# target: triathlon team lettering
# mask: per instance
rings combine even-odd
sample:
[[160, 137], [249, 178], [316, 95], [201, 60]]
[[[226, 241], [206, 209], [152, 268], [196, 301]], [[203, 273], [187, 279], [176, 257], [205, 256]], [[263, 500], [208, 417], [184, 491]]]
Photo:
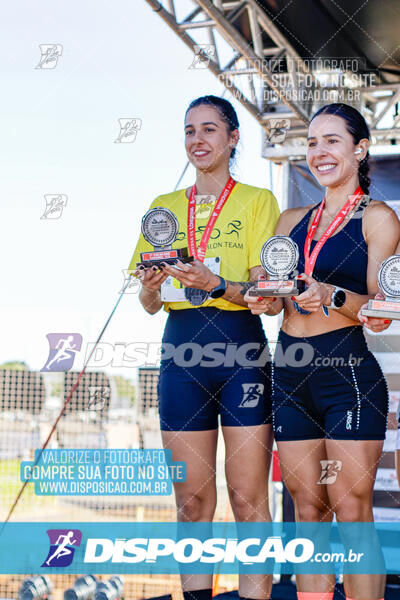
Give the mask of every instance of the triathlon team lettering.
[[[230, 235], [234, 234], [235, 239], [240, 239], [240, 232], [243, 228], [243, 223], [239, 220], [235, 220], [228, 223], [224, 231], [216, 227], [211, 232], [210, 240], [217, 240], [222, 235]], [[205, 226], [201, 225], [196, 227], [196, 243], [200, 240], [205, 230]], [[186, 232], [180, 231], [177, 236], [176, 240], [179, 241], [186, 239]], [[220, 247], [224, 246], [231, 247], [238, 247], [242, 248], [244, 246], [241, 244], [234, 244], [233, 246], [229, 246], [233, 242], [225, 242], [225, 245], [223, 242]], [[208, 247], [212, 247], [212, 245], [208, 243]]]

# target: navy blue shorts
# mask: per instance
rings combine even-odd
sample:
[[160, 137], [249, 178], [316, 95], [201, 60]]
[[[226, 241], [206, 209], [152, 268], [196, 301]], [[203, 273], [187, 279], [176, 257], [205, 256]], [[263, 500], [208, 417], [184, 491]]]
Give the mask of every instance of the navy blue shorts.
[[388, 407], [388, 389], [383, 373], [374, 356], [368, 349], [362, 327], [356, 326], [332, 331], [324, 334], [303, 338], [293, 337], [281, 331], [279, 335], [274, 367], [273, 396], [273, 426], [276, 441], [282, 441], [316, 439], [321, 438], [351, 440], [384, 440], [387, 425]]
[[160, 423], [162, 431], [193, 431], [212, 430], [218, 427], [219, 414], [222, 426], [254, 426], [272, 422], [271, 380], [271, 361], [267, 341], [260, 318], [249, 311], [226, 311], [211, 307], [170, 311], [163, 336], [163, 350], [158, 388]]

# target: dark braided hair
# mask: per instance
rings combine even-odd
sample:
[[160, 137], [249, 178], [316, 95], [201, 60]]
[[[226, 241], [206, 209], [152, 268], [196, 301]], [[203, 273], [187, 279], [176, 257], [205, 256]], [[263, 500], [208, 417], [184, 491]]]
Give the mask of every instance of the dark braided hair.
[[[358, 144], [361, 139], [370, 139], [370, 132], [367, 124], [361, 113], [350, 105], [339, 103], [332, 103], [321, 108], [312, 117], [311, 121], [316, 117], [322, 114], [328, 114], [341, 117], [345, 120], [347, 129], [352, 136], [355, 144]], [[369, 152], [367, 152], [365, 158], [360, 161], [358, 171], [360, 186], [365, 195], [369, 195], [369, 189], [371, 181], [369, 175], [370, 166], [369, 165]]]
[[[226, 122], [228, 129], [228, 134], [239, 128], [239, 121], [235, 110], [229, 101], [213, 95], [206, 95], [193, 100], [190, 104], [184, 116], [193, 108], [203, 105], [212, 106], [218, 111], [222, 119]], [[233, 148], [230, 155], [230, 159], [234, 158], [236, 154], [236, 148]]]

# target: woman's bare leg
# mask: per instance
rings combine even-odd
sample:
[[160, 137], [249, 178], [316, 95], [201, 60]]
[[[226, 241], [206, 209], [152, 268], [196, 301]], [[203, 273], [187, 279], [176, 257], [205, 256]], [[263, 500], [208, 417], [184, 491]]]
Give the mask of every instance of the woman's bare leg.
[[[215, 480], [216, 454], [218, 430], [182, 432], [161, 431], [164, 447], [172, 451], [173, 461], [186, 461], [186, 482], [174, 482], [174, 488], [177, 510], [177, 520], [181, 522], [209, 522], [213, 520], [216, 504], [216, 485]], [[182, 590], [198, 590], [212, 588], [212, 575], [204, 574], [181, 574]]]

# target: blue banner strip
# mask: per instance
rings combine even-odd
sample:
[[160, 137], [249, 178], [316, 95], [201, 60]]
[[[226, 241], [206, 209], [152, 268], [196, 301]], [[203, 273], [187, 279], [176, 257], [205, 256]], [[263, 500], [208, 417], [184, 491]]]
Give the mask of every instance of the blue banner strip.
[[0, 533], [0, 574], [53, 573], [84, 574], [131, 574], [224, 573], [266, 574], [271, 573], [400, 573], [400, 523], [287, 523], [132, 523], [128, 522], [104, 523], [20, 523], [6, 523]]

